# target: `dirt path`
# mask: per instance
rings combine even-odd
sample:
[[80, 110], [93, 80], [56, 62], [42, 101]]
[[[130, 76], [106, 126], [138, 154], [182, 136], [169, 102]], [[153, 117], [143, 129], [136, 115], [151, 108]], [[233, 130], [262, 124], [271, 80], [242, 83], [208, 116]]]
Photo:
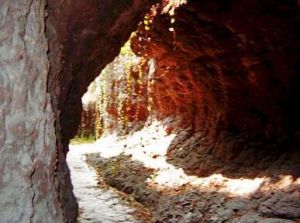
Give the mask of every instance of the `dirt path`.
[[74, 188], [74, 192], [79, 204], [80, 215], [78, 221], [78, 222], [83, 223], [132, 223], [145, 222], [145, 220], [138, 220], [136, 216], [139, 215], [144, 215], [145, 210], [139, 210], [132, 206], [134, 205], [123, 200], [128, 199], [110, 187], [100, 188], [98, 181], [97, 174], [94, 168], [89, 167], [85, 161], [85, 154], [97, 152], [97, 147], [92, 144], [83, 144], [81, 145], [71, 145], [70, 150], [67, 157], [67, 161], [71, 172], [71, 178]]
[[[152, 123], [152, 125], [146, 126], [141, 130], [122, 138], [115, 135], [106, 135], [93, 144], [88, 145], [72, 146], [67, 159], [71, 170], [71, 174], [75, 195], [78, 199], [79, 205], [82, 212], [79, 222], [107, 223], [114, 222], [138, 222], [145, 223], [149, 222], [164, 223], [299, 223], [300, 210], [299, 195], [300, 178], [294, 179], [289, 175], [278, 175], [264, 174], [249, 178], [245, 177], [243, 170], [236, 170], [236, 178], [231, 178], [218, 173], [205, 177], [186, 174], [180, 166], [175, 166], [167, 161], [167, 152], [170, 144], [174, 142], [175, 135], [166, 133], [163, 126], [158, 123]], [[137, 220], [136, 216], [145, 216], [152, 216], [153, 220], [149, 217]], [[145, 206], [132, 205], [134, 198], [136, 204]], [[93, 168], [86, 163], [86, 156], [88, 162]], [[256, 169], [252, 167], [248, 172]]]
[[246, 178], [242, 170], [236, 170], [236, 178], [231, 178], [218, 173], [213, 174], [207, 177], [200, 177], [186, 174], [180, 166], [175, 166], [167, 162], [167, 151], [175, 135], [165, 133], [163, 126], [152, 124], [139, 131], [124, 137], [105, 136], [94, 144], [99, 148], [99, 154], [88, 154], [88, 162], [97, 169], [100, 179], [109, 185], [132, 196], [150, 210], [155, 222], [160, 223], [297, 223], [299, 219], [300, 208], [299, 203], [299, 191], [300, 179], [294, 179], [288, 175], [264, 175]]

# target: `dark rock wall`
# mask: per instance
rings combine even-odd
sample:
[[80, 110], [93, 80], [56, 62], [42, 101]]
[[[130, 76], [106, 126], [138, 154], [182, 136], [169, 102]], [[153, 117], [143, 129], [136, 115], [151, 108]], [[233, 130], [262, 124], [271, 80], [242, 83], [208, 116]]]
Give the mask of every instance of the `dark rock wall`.
[[[54, 63], [50, 78], [49, 87], [51, 92], [55, 95], [59, 94], [59, 99], [54, 99], [60, 113], [63, 137], [64, 141], [64, 146], [68, 144], [69, 139], [75, 135], [79, 122], [81, 107], [81, 103], [80, 98], [86, 91], [89, 84], [99, 75], [101, 71], [107, 63], [111, 62], [118, 53], [120, 48], [128, 39], [131, 33], [136, 27], [137, 23], [142, 19], [143, 15], [154, 1], [138, 1], [134, 0], [122, 1], [107, 1], [95, 0], [87, 2], [79, 1], [63, 1], [49, 0], [48, 7], [49, 17], [49, 27], [53, 27], [58, 36], [58, 44], [54, 44], [49, 48], [55, 52], [60, 51], [61, 59], [61, 64]], [[52, 60], [55, 61], [58, 53], [54, 53]], [[58, 78], [58, 83], [50, 80]], [[54, 77], [56, 76], [59, 70], [59, 77]], [[49, 28], [50, 33], [52, 28]]]
[[71, 190], [69, 171], [65, 161], [65, 156], [68, 149], [69, 140], [75, 135], [79, 124], [81, 109], [81, 97], [86, 91], [89, 84], [98, 76], [105, 65], [112, 61], [127, 40], [137, 24], [154, 1], [127, 0], [125, 1], [118, 0], [114, 1], [94, 0], [90, 1], [68, 1], [48, 0], [47, 9], [48, 14], [46, 31], [49, 43], [49, 50], [48, 54], [50, 63], [50, 72], [48, 78], [48, 90], [51, 95], [52, 104], [55, 115], [55, 127], [57, 139], [57, 160], [55, 168], [56, 184], [56, 189], [59, 193], [58, 196], [66, 219], [72, 222], [75, 221], [77, 204]]

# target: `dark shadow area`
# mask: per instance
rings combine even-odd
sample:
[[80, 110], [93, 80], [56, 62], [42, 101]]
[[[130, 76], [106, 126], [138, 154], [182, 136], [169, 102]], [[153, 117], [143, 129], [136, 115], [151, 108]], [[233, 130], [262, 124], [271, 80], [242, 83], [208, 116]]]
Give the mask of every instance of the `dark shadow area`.
[[[295, 180], [300, 177], [300, 147], [299, 142], [295, 140], [289, 143], [285, 142], [279, 145], [274, 146], [245, 143], [246, 142], [235, 144], [236, 142], [234, 138], [228, 140], [228, 148], [224, 149], [226, 153], [235, 153], [234, 157], [230, 160], [225, 161], [222, 157], [218, 158], [214, 155], [213, 144], [209, 144], [205, 138], [199, 133], [190, 134], [188, 130], [183, 130], [178, 132], [177, 136], [173, 140], [168, 148], [167, 161], [168, 162], [173, 165], [181, 168], [189, 175], [196, 175], [200, 177], [205, 177], [214, 174], [221, 174], [224, 176], [231, 178], [246, 178], [253, 179], [257, 177], [272, 177], [274, 181], [278, 175], [290, 175]], [[232, 146], [239, 147], [239, 151], [233, 149], [229, 147]], [[184, 148], [183, 150], [179, 148]]]

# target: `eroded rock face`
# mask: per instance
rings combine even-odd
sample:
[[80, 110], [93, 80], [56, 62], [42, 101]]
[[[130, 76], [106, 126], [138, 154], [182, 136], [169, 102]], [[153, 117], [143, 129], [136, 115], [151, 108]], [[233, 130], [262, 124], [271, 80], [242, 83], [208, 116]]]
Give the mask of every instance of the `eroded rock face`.
[[124, 44], [137, 23], [152, 1], [59, 1], [52, 0], [46, 1], [9, 1], [3, 0], [0, 4], [0, 53], [1, 59], [0, 68], [0, 115], [0, 142], [1, 148], [0, 167], [1, 202], [0, 219], [1, 223], [26, 222], [76, 222], [77, 206], [71, 187], [69, 173], [65, 160], [65, 156], [69, 140], [75, 133], [80, 115], [80, 99], [87, 86], [106, 64], [116, 56], [120, 47]]
[[54, 171], [56, 156], [56, 138], [54, 128], [54, 115], [52, 109], [50, 96], [46, 91], [49, 66], [47, 54], [48, 46], [45, 34], [45, 1], [17, 1], [3, 0], [0, 4], [0, 117], [0, 195], [0, 222], [7, 223], [34, 222], [64, 222], [63, 213], [61, 209], [55, 185]]
[[[299, 120], [295, 112], [299, 110], [291, 102], [300, 96], [294, 85], [299, 82], [299, 35], [296, 28], [299, 24], [299, 6], [296, 1], [283, 2], [279, 1], [272, 2], [266, 1], [241, 1], [191, 1], [175, 10], [175, 15], [161, 14], [162, 7], [158, 7], [149, 13], [150, 27], [141, 24], [132, 45], [137, 54], [156, 59], [156, 71], [154, 89], [154, 110], [157, 117], [162, 118], [169, 116], [176, 116], [177, 124], [170, 129], [189, 128], [189, 131], [181, 132], [171, 148], [170, 153], [176, 147], [185, 147], [188, 153], [198, 147], [199, 154], [208, 154], [202, 159], [196, 160], [193, 168], [198, 170], [200, 175], [202, 167], [207, 167], [207, 158], [212, 155], [214, 159], [209, 168], [203, 168], [202, 174], [208, 174], [207, 169], [215, 170], [227, 162], [237, 161], [246, 165], [251, 165], [266, 156], [270, 156], [286, 147], [286, 142], [293, 138], [299, 129]], [[189, 158], [182, 162], [192, 162]], [[188, 143], [186, 139], [192, 139]]]

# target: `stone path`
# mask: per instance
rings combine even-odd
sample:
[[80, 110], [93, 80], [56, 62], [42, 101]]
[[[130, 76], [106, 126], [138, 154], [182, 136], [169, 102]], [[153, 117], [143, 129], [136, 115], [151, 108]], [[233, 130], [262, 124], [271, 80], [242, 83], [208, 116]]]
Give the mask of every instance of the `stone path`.
[[71, 173], [71, 178], [74, 188], [74, 192], [79, 204], [80, 215], [78, 221], [80, 223], [135, 223], [142, 222], [135, 219], [134, 213], [138, 211], [129, 204], [127, 204], [117, 192], [110, 188], [104, 189], [100, 189], [97, 184], [97, 175], [95, 169], [88, 166], [85, 160], [85, 154], [96, 152], [96, 148], [91, 144], [85, 144], [83, 145], [70, 145], [70, 150], [67, 156], [67, 160]]

